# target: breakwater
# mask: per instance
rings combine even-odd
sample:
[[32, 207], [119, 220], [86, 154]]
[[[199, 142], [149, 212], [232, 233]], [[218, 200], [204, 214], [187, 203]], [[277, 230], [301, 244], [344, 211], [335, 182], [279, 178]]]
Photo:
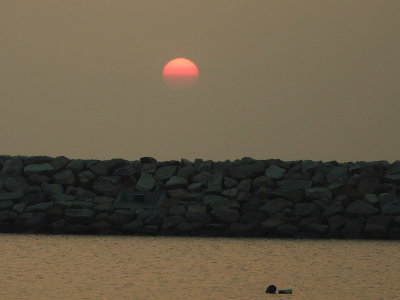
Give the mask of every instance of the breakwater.
[[41, 156], [15, 156], [1, 155], [0, 160], [0, 232], [28, 233], [81, 234], [118, 234], [187, 235], [328, 238], [367, 238], [400, 239], [400, 161], [350, 162], [346, 163], [314, 161], [310, 160], [282, 161], [278, 159], [258, 160], [247, 157], [235, 161], [185, 160], [158, 161], [151, 157], [143, 157], [135, 161], [121, 159], [99, 160], [68, 159], [64, 156], [55, 157]]

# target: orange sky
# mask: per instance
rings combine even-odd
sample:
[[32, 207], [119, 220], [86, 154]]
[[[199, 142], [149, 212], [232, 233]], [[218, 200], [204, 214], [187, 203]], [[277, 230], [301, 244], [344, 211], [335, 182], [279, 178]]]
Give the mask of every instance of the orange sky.
[[[284, 160], [307, 159], [329, 161], [385, 160], [392, 161], [400, 158], [399, 120], [400, 110], [400, 2], [395, 0], [286, 1], [276, 0], [163, 1], [47, 0], [29, 1], [1, 0], [0, 5], [0, 130], [1, 154], [65, 156], [72, 158], [108, 159], [117, 157], [134, 160], [144, 156], [152, 156], [159, 160], [200, 158], [216, 160], [235, 159], [248, 156], [258, 159], [278, 158]], [[198, 82], [192, 89], [172, 90], [164, 84], [161, 72], [166, 62], [175, 57], [186, 57], [196, 62], [202, 74]]]

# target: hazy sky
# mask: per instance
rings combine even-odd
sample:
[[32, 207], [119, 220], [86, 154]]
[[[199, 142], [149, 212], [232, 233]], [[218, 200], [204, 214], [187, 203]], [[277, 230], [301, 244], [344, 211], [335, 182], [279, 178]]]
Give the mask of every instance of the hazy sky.
[[[400, 0], [323, 1], [245, 0], [180, 1], [86, 0], [0, 0], [0, 136], [1, 154], [18, 155], [42, 155], [100, 159], [121, 158], [136, 160], [143, 156], [152, 156], [159, 160], [188, 159], [234, 160], [246, 156], [261, 159], [346, 161], [400, 160]], [[161, 73], [166, 61], [176, 57], [187, 57], [198, 65], [200, 76], [197, 86], [188, 90], [172, 90], [165, 86]]]

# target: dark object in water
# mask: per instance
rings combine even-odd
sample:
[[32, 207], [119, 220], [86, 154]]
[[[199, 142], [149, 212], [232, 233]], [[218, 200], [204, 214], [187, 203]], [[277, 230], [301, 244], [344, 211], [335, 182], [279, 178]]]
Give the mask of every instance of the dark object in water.
[[271, 285], [267, 287], [266, 292], [267, 293], [275, 294], [276, 290], [276, 286], [275, 285]]
[[278, 294], [292, 294], [292, 289], [282, 289], [284, 290], [280, 290], [279, 289]]

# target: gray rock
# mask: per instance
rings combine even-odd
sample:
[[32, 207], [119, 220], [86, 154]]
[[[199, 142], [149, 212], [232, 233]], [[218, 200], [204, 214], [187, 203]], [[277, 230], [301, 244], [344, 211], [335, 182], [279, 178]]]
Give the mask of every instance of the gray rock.
[[83, 201], [63, 201], [61, 200], [56, 202], [55, 201], [55, 205], [58, 207], [67, 208], [82, 208], [88, 209], [93, 207], [95, 203]]
[[114, 226], [119, 226], [124, 224], [128, 224], [133, 221], [136, 217], [136, 212], [133, 210], [119, 210], [114, 212], [106, 218], [107, 221]]
[[155, 174], [157, 168], [157, 164], [155, 163], [143, 163], [141, 169], [141, 173], [147, 173], [153, 175]]
[[16, 213], [12, 211], [4, 210], [5, 211], [0, 211], [0, 222], [5, 221], [12, 221], [18, 218], [17, 214]]
[[67, 165], [65, 168], [71, 170], [72, 172], [76, 174], [80, 172], [84, 169], [85, 165], [85, 161], [81, 159], [72, 159]]
[[186, 209], [184, 205], [172, 205], [169, 209], [169, 214], [172, 215], [177, 215], [184, 216], [186, 212]]
[[42, 183], [41, 185], [41, 189], [42, 189], [44, 193], [51, 195], [52, 194], [59, 193], [63, 193], [63, 188], [61, 184], [56, 184]]
[[385, 215], [400, 215], [400, 204], [398, 203], [386, 203], [381, 206], [381, 213]]
[[236, 188], [232, 188], [227, 190], [222, 191], [221, 195], [225, 197], [232, 198], [236, 197], [238, 194], [238, 189]]
[[174, 230], [179, 233], [186, 233], [190, 232], [194, 230], [194, 225], [190, 223], [186, 222], [182, 222], [175, 226]]
[[87, 171], [80, 172], [77, 176], [78, 182], [82, 185], [87, 186], [93, 183], [94, 179], [95, 179], [95, 175], [90, 171], [86, 170]]
[[14, 203], [12, 210], [17, 213], [19, 214], [24, 212], [24, 210], [26, 206], [26, 204], [24, 203], [16, 203], [15, 205]]
[[366, 167], [368, 168], [365, 168], [361, 171], [359, 181], [357, 186], [357, 190], [362, 194], [360, 195], [371, 194], [377, 194], [379, 191], [381, 186], [379, 178], [379, 174], [375, 169], [371, 167]]
[[254, 178], [251, 185], [253, 189], [254, 190], [255, 190], [263, 186], [267, 187], [274, 188], [275, 185], [273, 179], [269, 178], [266, 176], [260, 176], [255, 178]]
[[101, 176], [93, 183], [92, 187], [94, 191], [98, 194], [108, 196], [117, 196], [119, 190], [118, 188], [119, 178], [116, 176]]
[[396, 203], [396, 202], [400, 204], [400, 202], [395, 192], [390, 192], [392, 193], [383, 193], [379, 194], [378, 199], [379, 197], [379, 201], [381, 204], [392, 203]]
[[238, 191], [242, 191], [249, 192], [251, 191], [251, 186], [252, 180], [250, 179], [243, 179], [243, 181], [242, 179], [237, 187]]
[[53, 168], [54, 171], [57, 172], [64, 168], [68, 165], [70, 161], [67, 157], [63, 156], [58, 156], [50, 162], [50, 164]]
[[322, 161], [303, 160], [302, 160], [301, 163], [301, 168], [302, 172], [306, 172], [311, 171], [317, 168], [322, 162]]
[[203, 204], [207, 206], [207, 205], [211, 207], [213, 209], [217, 207], [223, 206], [228, 207], [230, 206], [231, 202], [230, 200], [224, 197], [217, 195], [206, 195], [202, 198], [203, 200]]
[[109, 170], [111, 173], [115, 170], [122, 167], [127, 166], [129, 166], [129, 161], [124, 159], [116, 158], [112, 158], [114, 159], [107, 160], [105, 161]]
[[151, 174], [143, 172], [140, 177], [137, 183], [136, 188], [139, 191], [150, 191], [154, 188], [155, 184], [155, 180], [153, 176]]
[[47, 201], [46, 196], [44, 193], [40, 192], [35, 192], [31, 193], [28, 193], [23, 196], [22, 201], [27, 205], [37, 204], [40, 203], [45, 202]]
[[340, 215], [334, 215], [327, 218], [330, 229], [332, 232], [336, 232], [342, 229], [346, 223], [347, 221], [347, 220], [344, 216]]
[[173, 176], [166, 182], [165, 187], [168, 189], [182, 188], [186, 187], [188, 183], [186, 179], [183, 177]]
[[108, 162], [106, 161], [101, 161], [90, 167], [90, 171], [97, 176], [106, 176], [108, 175], [110, 171], [109, 172]]
[[238, 185], [238, 181], [232, 178], [228, 177], [224, 177], [223, 181], [223, 185], [224, 187], [229, 189], [230, 188], [236, 187]]
[[161, 228], [164, 229], [168, 229], [172, 228], [181, 223], [185, 222], [185, 218], [179, 215], [177, 215], [173, 216], [165, 217], [163, 220]]
[[330, 170], [325, 176], [328, 184], [335, 184], [333, 183], [342, 184], [346, 184], [349, 178], [347, 167], [343, 166], [344, 167], [335, 167]]
[[386, 175], [385, 174], [384, 179], [390, 182], [400, 183], [400, 174], [392, 174], [390, 175]]
[[51, 194], [49, 197], [50, 200], [53, 201], [72, 201], [76, 200], [76, 196], [74, 195], [67, 194], [63, 193], [57, 193], [55, 194]]
[[379, 203], [379, 199], [378, 199], [377, 195], [373, 194], [365, 194], [364, 199], [364, 201], [369, 203], [373, 205]]
[[278, 291], [278, 294], [292, 294], [292, 289], [282, 289]]
[[286, 169], [282, 168], [279, 167], [275, 165], [271, 165], [270, 167], [266, 169], [265, 174], [266, 177], [276, 180], [278, 180], [282, 179], [283, 175], [286, 173]]
[[[190, 179], [195, 175], [198, 173], [192, 165], [186, 165], [178, 170], [177, 176], [182, 177], [183, 177], [189, 180]], [[206, 184], [205, 182], [204, 184]]]
[[95, 233], [100, 234], [105, 234], [114, 233], [113, 228], [107, 221], [103, 220], [99, 220], [94, 222], [89, 225], [89, 230]]
[[296, 203], [295, 206], [295, 214], [296, 216], [309, 217], [318, 217], [320, 214], [320, 208], [316, 205], [312, 203]]
[[347, 184], [354, 186], [357, 186], [360, 176], [359, 174], [355, 174], [351, 176], [347, 182]]
[[256, 211], [246, 211], [240, 218], [240, 223], [247, 224], [258, 224], [264, 221], [266, 218], [264, 214], [260, 212]]
[[52, 202], [41, 202], [43, 203], [33, 204], [35, 205], [30, 205], [25, 208], [24, 212], [42, 211], [49, 209], [47, 208], [53, 207], [54, 203]]
[[270, 215], [274, 215], [274, 214], [284, 210], [284, 209], [289, 208], [293, 206], [293, 203], [290, 201], [286, 199], [282, 198], [276, 198], [266, 202], [263, 206], [260, 207], [259, 211]]
[[202, 188], [205, 188], [205, 185], [202, 183], [193, 183], [189, 185], [187, 189], [188, 189], [189, 192], [198, 192], [204, 189]]
[[25, 220], [24, 225], [28, 230], [30, 232], [34, 232], [41, 231], [44, 227], [47, 222], [47, 216], [45, 212], [40, 211]]
[[342, 203], [340, 202], [334, 202], [323, 212], [322, 216], [325, 217], [329, 217], [334, 215], [343, 213], [344, 209]]
[[380, 211], [378, 209], [371, 205], [358, 199], [357, 199], [351, 203], [347, 208], [345, 211], [346, 214], [353, 216], [369, 216], [375, 214], [376, 214]]
[[125, 166], [115, 169], [112, 174], [112, 175], [116, 176], [129, 177], [133, 176], [137, 176], [140, 174], [140, 170], [136, 167], [132, 166]]
[[20, 200], [23, 196], [24, 194], [20, 191], [16, 191], [18, 192], [0, 192], [0, 201], [8, 200], [15, 201]]
[[231, 223], [229, 228], [228, 231], [229, 234], [244, 236], [248, 236], [253, 235], [255, 227], [255, 224], [249, 224], [235, 223]]
[[291, 224], [283, 224], [276, 227], [275, 232], [280, 235], [287, 236], [294, 236], [297, 232], [298, 234], [299, 230], [298, 226]]
[[199, 222], [204, 224], [211, 223], [212, 219], [210, 215], [207, 214], [206, 209], [204, 206], [191, 205], [187, 207], [186, 216], [187, 219], [192, 222]]
[[29, 190], [29, 184], [25, 178], [21, 176], [18, 176], [14, 177], [10, 177], [6, 179], [5, 180], [3, 183], [3, 188], [4, 188], [10, 191], [18, 191], [25, 192]]
[[28, 181], [31, 183], [38, 183], [40, 184], [44, 182], [48, 182], [50, 179], [51, 178], [46, 175], [33, 174], [28, 176]]
[[215, 173], [208, 177], [207, 185], [207, 189], [206, 192], [209, 193], [218, 193], [222, 192], [222, 182], [224, 177], [222, 173]]
[[[165, 167], [158, 168], [155, 174], [155, 178], [156, 180], [160, 180], [162, 181], [171, 178], [171, 176], [175, 175], [178, 167], [176, 166], [163, 166]], [[178, 177], [182, 177], [186, 178], [184, 176], [180, 176]]]
[[9, 200], [1, 200], [0, 203], [0, 210], [8, 210], [12, 208], [14, 204], [13, 201]]
[[89, 224], [94, 218], [94, 214], [92, 210], [88, 209], [66, 209], [65, 212], [65, 216], [67, 220], [68, 221], [75, 224], [77, 223], [82, 224]]
[[216, 207], [216, 208], [212, 210], [211, 214], [219, 221], [228, 223], [232, 223], [236, 222], [239, 218], [239, 214], [237, 210], [232, 209], [225, 207]]
[[12, 176], [17, 176], [22, 174], [22, 170], [24, 166], [23, 161], [21, 158], [12, 158], [7, 160], [6, 160], [2, 169], [1, 170], [3, 173], [8, 174]]
[[132, 223], [122, 225], [122, 231], [129, 233], [140, 232], [144, 225], [144, 223], [143, 222], [139, 220], [135, 220], [135, 221], [130, 222]]
[[311, 232], [321, 234], [317, 236], [324, 234], [329, 231], [329, 226], [324, 224], [312, 223], [313, 224], [308, 224], [306, 227], [307, 232]]
[[206, 171], [203, 171], [199, 173], [191, 178], [191, 181], [194, 182], [198, 182], [202, 183], [206, 186], [207, 186], [208, 180], [212, 175], [210, 172]]
[[44, 164], [33, 164], [25, 166], [23, 170], [26, 176], [28, 176], [32, 174], [46, 174], [50, 173], [54, 171], [54, 169], [51, 164], [47, 163], [42, 163]]
[[75, 182], [75, 177], [73, 173], [70, 169], [65, 169], [60, 172], [53, 175], [54, 182], [57, 184], [66, 185], [73, 185]]
[[277, 192], [288, 192], [296, 190], [305, 190], [309, 189], [312, 185], [312, 181], [310, 180], [290, 179], [286, 179], [288, 180], [283, 180], [279, 182], [278, 183], [279, 188], [276, 189]]
[[285, 222], [285, 221], [278, 219], [272, 217], [264, 221], [260, 224], [261, 228], [265, 229], [269, 231], [275, 228], [280, 225], [284, 224]]
[[382, 215], [376, 215], [374, 216], [370, 216], [368, 219], [364, 229], [365, 232], [374, 235], [376, 234], [385, 236], [388, 232], [389, 226], [393, 218], [392, 216]]
[[262, 175], [265, 171], [265, 167], [263, 162], [261, 161], [254, 161], [256, 162], [246, 164], [242, 164], [231, 166], [228, 170], [228, 172], [229, 176], [235, 179], [244, 179], [249, 178], [251, 179], [257, 176], [258, 176]]
[[324, 198], [328, 199], [332, 199], [332, 194], [330, 190], [324, 187], [311, 187], [305, 191], [305, 198], [308, 199], [314, 200], [315, 199], [320, 199]]
[[343, 230], [341, 231], [348, 233], [354, 233], [358, 234], [362, 232], [364, 227], [365, 222], [365, 218], [361, 217], [362, 218], [352, 219], [347, 221]]

